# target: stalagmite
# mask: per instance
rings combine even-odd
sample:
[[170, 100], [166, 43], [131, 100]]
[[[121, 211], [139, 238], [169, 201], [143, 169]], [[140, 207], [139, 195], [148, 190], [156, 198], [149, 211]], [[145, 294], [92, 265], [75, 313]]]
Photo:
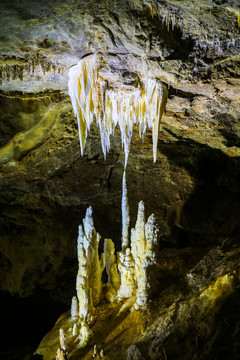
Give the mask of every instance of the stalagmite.
[[117, 292], [120, 286], [120, 277], [117, 270], [117, 264], [115, 252], [115, 247], [113, 241], [110, 239], [105, 239], [104, 244], [104, 248], [105, 258], [107, 277], [108, 275], [108, 281], [111, 285], [113, 289]]
[[95, 358], [97, 355], [97, 346], [95, 343], [93, 350], [93, 357]]
[[79, 315], [79, 309], [78, 300], [76, 296], [75, 295], [72, 299], [71, 308], [71, 316], [74, 317], [78, 317]]
[[66, 336], [63, 330], [63, 329], [60, 328], [59, 331], [59, 335], [60, 347], [65, 353], [66, 355], [67, 353], [67, 343]]
[[66, 336], [62, 328], [60, 328], [59, 331], [59, 336], [60, 348], [58, 348], [56, 358], [56, 360], [67, 360], [68, 349], [67, 348], [67, 341]]
[[103, 359], [105, 357], [103, 349], [101, 349], [100, 351], [100, 355], [99, 353], [101, 359]]
[[97, 305], [100, 301], [102, 289], [102, 283], [101, 279], [105, 264], [104, 254], [101, 255], [101, 259], [99, 259], [98, 251], [100, 236], [95, 230], [92, 215], [92, 208], [88, 207], [85, 218], [83, 221], [83, 227], [79, 225], [78, 248], [78, 254], [79, 268], [77, 278], [77, 294], [79, 305], [79, 319], [89, 322], [93, 314], [93, 307]]
[[[131, 230], [131, 234], [130, 247], [124, 248], [119, 254], [118, 268], [121, 276], [121, 285], [117, 295], [118, 300], [129, 298], [136, 294], [136, 302], [135, 307], [139, 308], [145, 305], [156, 288], [157, 283], [156, 278], [156, 268], [158, 252], [158, 230], [156, 223], [155, 216], [152, 214], [148, 219], [147, 223], [145, 223], [145, 214], [143, 201], [139, 201], [138, 214], [135, 228]], [[124, 170], [123, 192], [126, 204], [128, 202], [126, 192], [125, 172]], [[122, 211], [122, 216], [124, 219], [124, 211]], [[129, 240], [124, 239], [129, 244]]]
[[64, 349], [58, 348], [57, 353], [56, 360], [67, 360], [67, 357], [64, 351], [62, 350]]
[[90, 127], [95, 118], [99, 128], [100, 132], [103, 153], [105, 158], [107, 153], [110, 149], [110, 137], [113, 135], [115, 127], [118, 125], [121, 131], [122, 145], [125, 151], [125, 167], [126, 169], [134, 125], [138, 125], [140, 137], [146, 132], [147, 127], [152, 128], [153, 146], [153, 154], [154, 162], [156, 162], [158, 134], [160, 121], [167, 101], [167, 87], [155, 78], [140, 78], [137, 87], [132, 87], [124, 90], [120, 89], [115, 89], [108, 87], [107, 81], [99, 76], [98, 71], [99, 64], [101, 63], [100, 56], [95, 54], [82, 58], [78, 64], [72, 67], [69, 72], [69, 80], [68, 87], [74, 112], [78, 122], [79, 136], [81, 151], [81, 155], [83, 155], [88, 130], [90, 132]]
[[[133, 257], [135, 262], [135, 266], [137, 283], [137, 295], [136, 306], [137, 308], [145, 305], [150, 298], [155, 289], [157, 284], [156, 279], [156, 269], [158, 250], [158, 229], [156, 223], [155, 216], [152, 214], [148, 219], [147, 223], [143, 227], [141, 226], [145, 224], [142, 221], [142, 205], [140, 201], [139, 206], [139, 210], [138, 217], [136, 225], [135, 230], [132, 231], [132, 236], [131, 241]], [[141, 234], [138, 239], [136, 238], [137, 234]], [[137, 239], [138, 246], [135, 246]]]
[[80, 341], [80, 347], [85, 347], [91, 338], [93, 333], [92, 332], [88, 325], [85, 321], [82, 321], [81, 326], [79, 337]]
[[78, 324], [76, 323], [74, 323], [72, 331], [72, 336], [74, 336], [74, 337], [78, 335], [79, 333]]
[[119, 259], [118, 268], [120, 273], [121, 279], [121, 283], [120, 288], [118, 292], [117, 297], [120, 301], [124, 299], [129, 298], [134, 294], [136, 288], [135, 275], [135, 270], [134, 263], [131, 252], [130, 248], [127, 248], [125, 251], [119, 252]]

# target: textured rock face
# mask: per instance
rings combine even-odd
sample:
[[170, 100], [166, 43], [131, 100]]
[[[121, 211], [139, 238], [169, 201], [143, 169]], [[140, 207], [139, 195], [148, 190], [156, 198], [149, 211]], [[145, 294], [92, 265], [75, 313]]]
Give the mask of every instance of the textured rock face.
[[[134, 129], [128, 162], [127, 175], [131, 228], [136, 221], [137, 205], [141, 199], [145, 204], [147, 217], [154, 211], [160, 228], [161, 249], [160, 254], [162, 275], [160, 281], [160, 292], [167, 286], [168, 280], [186, 275], [207, 251], [220, 245], [225, 238], [236, 239], [240, 231], [239, 168], [240, 144], [239, 135], [240, 101], [239, 68], [239, 17], [237, 1], [111, 1], [64, 1], [26, 1], [17, 0], [0, 3], [0, 33], [1, 39], [0, 80], [0, 211], [0, 289], [24, 296], [38, 293], [43, 288], [55, 299], [69, 303], [74, 292], [77, 263], [76, 245], [77, 229], [89, 204], [94, 208], [94, 223], [101, 236], [113, 238], [116, 249], [120, 251], [121, 217], [121, 185], [124, 162], [119, 129], [111, 141], [111, 150], [104, 162], [98, 129], [93, 126], [86, 143], [84, 157], [80, 156], [77, 124], [67, 90], [69, 69], [84, 56], [93, 53], [101, 54], [104, 60], [99, 71], [100, 76], [108, 81], [108, 86], [119, 90], [137, 86], [138, 80], [146, 73], [168, 86], [169, 96], [159, 135], [157, 161], [153, 164], [151, 130], [144, 137], [144, 143], [139, 139], [138, 130]], [[192, 260], [185, 266], [184, 248], [191, 254]], [[138, 351], [146, 355], [140, 346]], [[131, 349], [131, 358], [135, 356]], [[207, 262], [206, 267], [212, 272]]]

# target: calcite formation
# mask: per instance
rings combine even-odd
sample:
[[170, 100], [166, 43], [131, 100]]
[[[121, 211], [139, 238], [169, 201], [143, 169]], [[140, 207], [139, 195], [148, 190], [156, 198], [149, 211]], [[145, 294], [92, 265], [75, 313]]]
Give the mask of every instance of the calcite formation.
[[92, 210], [90, 206], [86, 211], [86, 215], [83, 221], [83, 226], [79, 225], [78, 248], [78, 263], [79, 265], [76, 283], [77, 297], [75, 295], [72, 299], [71, 312], [71, 317], [75, 323], [74, 324], [72, 330], [72, 335], [74, 336], [78, 335], [80, 347], [85, 346], [91, 336], [92, 333], [89, 327], [93, 320], [94, 312], [94, 306], [98, 305], [101, 299], [102, 287], [102, 275], [105, 265], [105, 258], [103, 252], [100, 260], [98, 251], [100, 236], [95, 230], [92, 215]]
[[143, 137], [148, 126], [152, 130], [153, 148], [153, 154], [154, 162], [156, 161], [158, 136], [160, 121], [166, 105], [167, 97], [167, 88], [158, 79], [149, 77], [141, 78], [140, 77], [136, 86], [129, 86], [122, 89], [110, 88], [106, 79], [104, 79], [99, 75], [98, 70], [101, 64], [101, 56], [94, 54], [80, 60], [78, 64], [70, 69], [69, 74], [69, 82], [68, 87], [75, 115], [78, 122], [80, 146], [82, 156], [84, 150], [87, 134], [90, 129], [91, 125], [95, 119], [100, 130], [102, 149], [105, 158], [110, 149], [110, 136], [114, 134], [114, 129], [118, 125], [121, 131], [122, 145], [125, 151], [125, 168], [127, 163], [132, 135], [134, 125], [139, 125], [139, 137]]
[[113, 289], [117, 292], [120, 286], [121, 280], [119, 274], [118, 274], [116, 257], [115, 252], [115, 247], [113, 241], [110, 239], [105, 239], [104, 244], [105, 261], [106, 265], [106, 270], [109, 284], [111, 285]]
[[99, 304], [101, 296], [102, 286], [102, 275], [105, 265], [104, 252], [101, 256], [101, 259], [99, 259], [98, 251], [100, 236], [95, 230], [92, 215], [92, 210], [90, 206], [86, 211], [86, 215], [82, 225], [79, 226], [78, 247], [78, 256], [79, 268], [77, 278], [77, 294], [79, 305], [79, 316], [80, 320], [89, 323], [93, 314], [93, 307]]
[[78, 300], [76, 296], [75, 295], [72, 299], [71, 310], [71, 316], [74, 318], [79, 316], [79, 309]]
[[135, 227], [131, 232], [131, 238], [129, 242], [128, 229], [130, 221], [128, 205], [126, 178], [126, 174], [124, 169], [122, 195], [122, 218], [127, 217], [127, 222], [123, 220], [122, 241], [122, 250], [118, 254], [118, 260], [116, 257], [114, 244], [111, 239], [104, 239], [104, 251], [99, 259], [99, 243], [101, 236], [95, 231], [92, 215], [92, 207], [88, 208], [82, 225], [79, 226], [78, 247], [78, 258], [79, 266], [76, 283], [77, 297], [73, 297], [71, 308], [71, 316], [73, 320], [76, 319], [73, 327], [72, 334], [74, 337], [78, 332], [78, 326], [79, 330], [80, 347], [85, 346], [92, 334], [90, 327], [94, 317], [94, 307], [99, 304], [102, 296], [102, 274], [105, 267], [109, 282], [105, 285], [106, 289], [106, 299], [111, 302], [124, 300], [132, 297], [136, 310], [146, 305], [156, 287], [156, 268], [158, 252], [158, 231], [153, 213], [145, 224], [144, 204], [141, 200], [139, 204], [137, 220]]
[[119, 262], [118, 266], [121, 276], [121, 285], [116, 298], [120, 300], [136, 295], [136, 300], [135, 307], [138, 308], [145, 305], [156, 288], [157, 284], [156, 277], [156, 270], [158, 251], [159, 247], [158, 240], [158, 230], [154, 214], [151, 215], [145, 224], [144, 202], [140, 201], [138, 209], [138, 214], [135, 228], [131, 230], [131, 235], [130, 246], [119, 253]]
[[67, 360], [67, 353], [68, 355], [67, 346], [67, 341], [66, 336], [62, 328], [60, 328], [59, 331], [59, 338], [60, 346], [57, 351], [56, 360]]
[[[75, 66], [69, 70], [69, 93], [78, 123], [79, 136], [81, 151], [81, 155], [83, 155], [87, 134], [94, 120], [96, 120], [100, 130], [102, 149], [105, 157], [110, 148], [110, 136], [114, 134], [114, 129], [118, 125], [121, 131], [122, 142], [125, 152], [125, 161], [122, 185], [122, 251], [118, 253], [118, 260], [116, 261], [114, 244], [111, 239], [105, 239], [104, 246], [105, 259], [102, 254], [100, 261], [98, 254], [100, 236], [94, 228], [91, 206], [87, 209], [86, 216], [83, 222], [83, 227], [79, 225], [78, 250], [79, 268], [77, 278], [77, 294], [79, 306], [79, 317], [81, 324], [80, 337], [82, 347], [87, 342], [89, 327], [93, 317], [94, 307], [100, 302], [102, 287], [102, 273], [106, 262], [106, 270], [108, 278], [106, 297], [108, 301], [122, 300], [134, 297], [135, 307], [140, 308], [146, 304], [152, 293], [156, 284], [154, 280], [154, 272], [157, 262], [158, 238], [155, 218], [152, 214], [145, 225], [144, 202], [139, 203], [138, 215], [136, 225], [132, 231], [130, 240], [129, 233], [130, 219], [127, 192], [126, 177], [126, 168], [134, 124], [138, 125], [140, 138], [146, 131], [147, 127], [152, 128], [153, 150], [154, 163], [157, 155], [157, 146], [160, 121], [167, 101], [167, 91], [165, 86], [155, 78], [141, 78], [135, 87], [122, 90], [110, 88], [106, 79], [100, 77], [98, 70], [103, 60], [100, 55], [94, 54], [84, 58]], [[77, 305], [74, 297], [72, 303], [72, 316], [77, 315]]]
[[145, 224], [144, 202], [143, 204], [142, 200], [139, 204], [137, 221], [135, 227], [131, 232], [131, 243], [132, 255], [134, 260], [135, 266], [135, 276], [137, 284], [137, 294], [136, 307], [140, 307], [145, 305], [150, 298], [152, 294], [156, 289], [158, 285], [156, 279], [156, 269], [159, 246], [158, 241], [158, 228], [156, 224], [156, 220], [154, 214], [150, 215], [150, 216]]
[[126, 177], [125, 170], [123, 174], [122, 187], [122, 200], [121, 204], [122, 208], [122, 249], [123, 251], [127, 248], [129, 247], [129, 230], [130, 220], [129, 209], [127, 193]]

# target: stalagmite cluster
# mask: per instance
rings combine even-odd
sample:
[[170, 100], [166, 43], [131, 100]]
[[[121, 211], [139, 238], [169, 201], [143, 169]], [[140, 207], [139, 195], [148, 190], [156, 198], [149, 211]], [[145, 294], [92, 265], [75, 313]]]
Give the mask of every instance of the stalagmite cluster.
[[77, 65], [72, 67], [69, 72], [69, 82], [68, 87], [75, 115], [77, 118], [78, 123], [81, 154], [83, 155], [87, 134], [95, 118], [100, 130], [101, 140], [103, 153], [105, 158], [107, 153], [110, 149], [110, 136], [113, 135], [115, 127], [118, 125], [121, 132], [122, 144], [125, 151], [125, 168], [127, 163], [132, 135], [134, 125], [138, 125], [140, 137], [142, 137], [148, 127], [152, 129], [154, 162], [156, 161], [157, 153], [157, 145], [159, 126], [162, 115], [165, 108], [167, 97], [167, 89], [161, 82], [154, 78], [141, 78], [136, 88], [123, 90], [110, 88], [106, 80], [100, 77], [98, 73], [98, 67], [100, 63], [100, 59], [98, 55], [94, 54], [86, 57], [79, 61]]
[[[71, 308], [71, 317], [74, 322], [72, 330], [72, 336], [78, 336], [80, 347], [86, 346], [92, 334], [90, 327], [94, 317], [94, 307], [98, 305], [103, 295], [102, 290], [103, 286], [102, 281], [102, 274], [105, 267], [108, 279], [108, 283], [104, 284], [105, 290], [105, 297], [108, 302], [118, 302], [132, 297], [134, 306], [137, 310], [146, 305], [157, 285], [156, 276], [156, 270], [158, 251], [158, 231], [153, 213], [145, 224], [144, 205], [142, 201], [139, 203], [137, 221], [134, 229], [131, 230], [131, 235], [129, 239], [129, 227], [130, 221], [127, 196], [126, 175], [124, 170], [123, 180], [122, 199], [122, 250], [116, 256], [114, 242], [110, 239], [104, 239], [104, 251], [99, 259], [99, 247], [100, 235], [95, 231], [92, 215], [92, 210], [90, 206], [87, 210], [83, 225], [79, 225], [78, 248], [78, 258], [79, 266], [76, 283], [77, 297], [73, 296]], [[62, 334], [60, 334], [61, 344], [66, 343]], [[66, 345], [60, 347], [65, 351]]]
[[[116, 297], [120, 300], [136, 295], [136, 300], [135, 307], [138, 308], [145, 305], [156, 288], [157, 283], [156, 278], [156, 269], [158, 250], [158, 230], [154, 214], [151, 215], [146, 224], [145, 221], [144, 202], [140, 201], [138, 209], [138, 214], [135, 228], [131, 230], [131, 235], [130, 242], [128, 241], [129, 247], [122, 247], [122, 251], [119, 254], [119, 259], [118, 268], [121, 275], [121, 285]], [[122, 204], [125, 204], [126, 209], [128, 206], [127, 197], [124, 188], [126, 188], [125, 177], [125, 172], [124, 174]], [[122, 218], [127, 212], [122, 205]], [[128, 233], [128, 229], [124, 229], [124, 232]]]
[[66, 336], [63, 330], [60, 327], [59, 334], [59, 338], [60, 346], [57, 351], [57, 353], [56, 360], [67, 360], [67, 353], [68, 355], [67, 346], [67, 341]]

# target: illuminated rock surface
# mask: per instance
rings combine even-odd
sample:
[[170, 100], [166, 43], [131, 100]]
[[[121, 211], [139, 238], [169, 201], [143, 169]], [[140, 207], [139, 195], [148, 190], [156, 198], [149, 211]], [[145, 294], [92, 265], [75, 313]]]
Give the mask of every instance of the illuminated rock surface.
[[[135, 226], [138, 203], [143, 199], [147, 220], [151, 212], [155, 214], [161, 244], [157, 262], [156, 280], [157, 290], [147, 309], [130, 313], [126, 311], [115, 317], [123, 304], [101, 304], [95, 315], [98, 319], [92, 331], [99, 336], [77, 358], [91, 356], [94, 343], [111, 358], [126, 359], [129, 346], [129, 360], [135, 356], [180, 360], [207, 359], [221, 359], [236, 360], [239, 356], [239, 303], [237, 271], [239, 266], [240, 200], [239, 176], [240, 135], [239, 38], [239, 4], [238, 0], [164, 1], [91, 1], [37, 1], [17, 0], [0, 3], [0, 165], [0, 225], [0, 276], [2, 309], [10, 309], [3, 316], [4, 335], [0, 358], [22, 359], [34, 351], [42, 338], [51, 328], [59, 315], [71, 306], [71, 298], [76, 295], [75, 277], [78, 271], [76, 245], [79, 220], [84, 218], [87, 208], [91, 205], [94, 210], [94, 224], [101, 236], [100, 247], [102, 253], [105, 238], [112, 238], [116, 252], [121, 251], [121, 189], [125, 157], [122, 147], [122, 133], [117, 126], [111, 141], [111, 149], [104, 159], [99, 128], [93, 122], [85, 144], [83, 158], [79, 147], [78, 128], [68, 91], [69, 71], [75, 68], [81, 59], [101, 56], [99, 71], [99, 89], [112, 89], [118, 94], [140, 90], [139, 79], [155, 79], [168, 88], [168, 99], [158, 135], [156, 163], [153, 163], [152, 130], [147, 129], [143, 142], [139, 137], [139, 127], [133, 126], [127, 165], [128, 198], [130, 222], [128, 230]], [[52, 356], [54, 360], [59, 344], [59, 325], [56, 331], [56, 342]], [[16, 336], [14, 342], [9, 336], [14, 325]], [[103, 283], [108, 282], [108, 275], [103, 272]], [[74, 334], [78, 331], [73, 323], [69, 320]], [[104, 137], [106, 151], [109, 137]], [[114, 294], [108, 288], [109, 300]]]

